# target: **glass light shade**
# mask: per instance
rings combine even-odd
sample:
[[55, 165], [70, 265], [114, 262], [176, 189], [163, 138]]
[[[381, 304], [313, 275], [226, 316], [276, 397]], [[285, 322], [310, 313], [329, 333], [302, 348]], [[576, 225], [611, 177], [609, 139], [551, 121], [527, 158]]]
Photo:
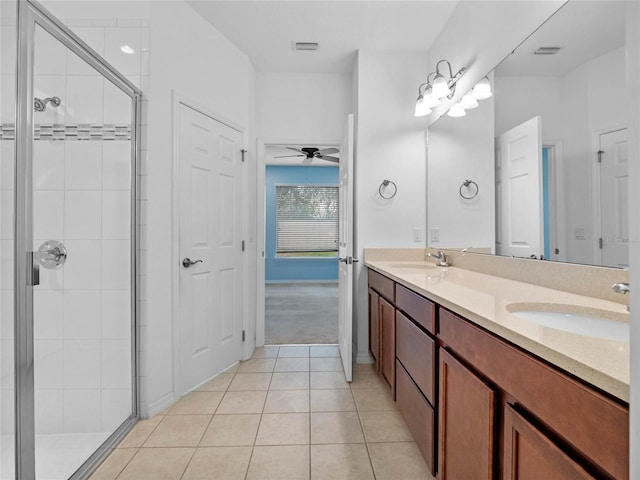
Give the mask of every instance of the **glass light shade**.
[[429, 107], [424, 101], [424, 99], [422, 95], [420, 95], [417, 100], [415, 105], [414, 116], [417, 117], [422, 117], [427, 115], [431, 113], [431, 109]]
[[460, 103], [455, 103], [449, 110], [447, 114], [448, 116], [458, 118], [456, 117], [461, 117], [466, 115], [465, 109], [464, 109]]
[[477, 108], [479, 105], [478, 101], [472, 96], [471, 92], [469, 92], [462, 97], [460, 101], [460, 105], [466, 110]]
[[441, 75], [437, 74], [433, 82], [432, 89], [432, 94], [435, 98], [440, 99], [450, 94], [451, 90], [447, 84], [447, 80]]
[[477, 83], [474, 87], [472, 91], [472, 95], [475, 99], [480, 100], [488, 99], [492, 96], [491, 87], [488, 77], [485, 77]]
[[432, 108], [440, 104], [440, 100], [433, 95], [431, 87], [425, 91], [423, 102], [428, 106], [426, 107]]

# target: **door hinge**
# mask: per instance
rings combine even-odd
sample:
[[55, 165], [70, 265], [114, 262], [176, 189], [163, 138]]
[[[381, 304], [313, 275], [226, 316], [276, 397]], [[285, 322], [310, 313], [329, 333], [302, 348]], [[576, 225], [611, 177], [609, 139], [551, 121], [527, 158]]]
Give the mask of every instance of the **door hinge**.
[[241, 243], [241, 248], [244, 253], [245, 250], [245, 242], [243, 239]]
[[246, 334], [245, 330], [243, 330], [242, 333], [242, 342], [245, 342]]
[[602, 156], [605, 152], [603, 150], [599, 150], [597, 153], [598, 158], [597, 161], [598, 163], [602, 163]]
[[603, 249], [603, 239], [601, 236], [598, 241], [599, 248], [602, 249]]
[[247, 152], [247, 150], [246, 149], [242, 149], [241, 152], [241, 161], [244, 162], [245, 162], [245, 155]]

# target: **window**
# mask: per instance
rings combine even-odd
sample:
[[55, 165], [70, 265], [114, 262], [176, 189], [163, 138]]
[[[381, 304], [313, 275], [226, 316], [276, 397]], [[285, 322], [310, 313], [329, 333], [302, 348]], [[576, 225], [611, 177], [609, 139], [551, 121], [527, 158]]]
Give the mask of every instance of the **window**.
[[276, 257], [336, 257], [338, 250], [338, 187], [332, 186], [276, 186]]

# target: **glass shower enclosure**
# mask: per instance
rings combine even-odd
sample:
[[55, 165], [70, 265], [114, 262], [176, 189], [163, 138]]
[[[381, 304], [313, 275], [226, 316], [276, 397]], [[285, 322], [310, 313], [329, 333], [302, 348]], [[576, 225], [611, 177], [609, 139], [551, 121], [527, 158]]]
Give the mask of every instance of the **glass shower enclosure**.
[[137, 421], [136, 326], [135, 316], [136, 184], [140, 91], [38, 4], [29, 0], [2, 2], [1, 126], [0, 271], [0, 362], [0, 479], [53, 479], [84, 478]]

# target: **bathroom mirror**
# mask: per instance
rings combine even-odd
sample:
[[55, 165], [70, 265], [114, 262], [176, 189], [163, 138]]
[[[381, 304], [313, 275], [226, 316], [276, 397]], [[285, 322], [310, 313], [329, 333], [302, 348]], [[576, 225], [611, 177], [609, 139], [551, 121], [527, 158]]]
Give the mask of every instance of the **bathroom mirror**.
[[[496, 254], [616, 267], [628, 266], [626, 109], [625, 58], [625, 6], [623, 1], [567, 2], [489, 74], [494, 96], [460, 118], [442, 117], [428, 129], [428, 159], [427, 210], [428, 246], [436, 248], [479, 248]], [[470, 199], [465, 184], [468, 180], [478, 184], [478, 194]]]

